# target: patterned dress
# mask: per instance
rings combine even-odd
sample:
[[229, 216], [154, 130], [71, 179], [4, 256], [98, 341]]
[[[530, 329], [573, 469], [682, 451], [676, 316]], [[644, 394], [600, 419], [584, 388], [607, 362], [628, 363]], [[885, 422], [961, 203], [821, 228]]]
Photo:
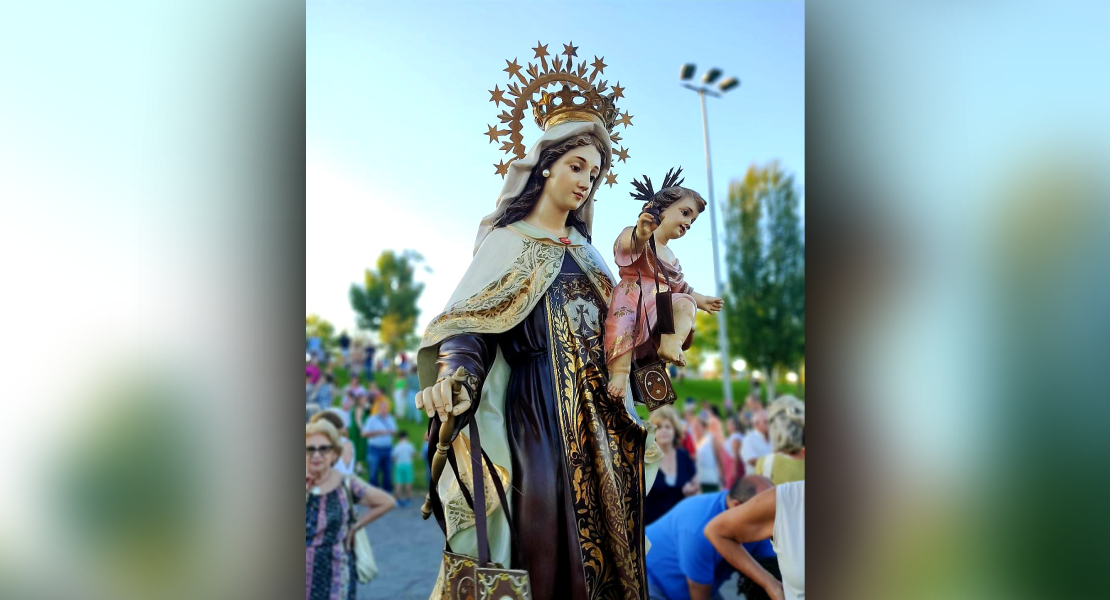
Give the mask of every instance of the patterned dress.
[[[692, 289], [685, 281], [678, 259], [672, 264], [660, 259], [657, 266], [666, 272], [671, 284], [669, 288], [662, 272], [659, 273], [658, 288], [653, 284], [655, 256], [647, 244], [639, 254], [632, 254], [630, 250], [630, 238], [633, 227], [626, 227], [614, 243], [614, 257], [619, 269], [620, 282], [614, 290], [606, 322], [604, 342], [607, 362], [631, 350], [643, 347], [651, 338], [651, 333], [656, 323], [656, 292], [672, 290], [672, 303], [684, 297], [693, 303]], [[639, 323], [636, 317], [641, 292], [639, 278], [645, 291]], [[687, 349], [692, 339], [692, 331], [682, 348]]]
[[[346, 551], [343, 543], [350, 528], [351, 507], [343, 485], [330, 492], [319, 496], [309, 495], [306, 501], [306, 600], [355, 600], [357, 589], [356, 568], [353, 555]], [[356, 503], [360, 502], [369, 489], [368, 484], [355, 478], [348, 478], [350, 489]]]

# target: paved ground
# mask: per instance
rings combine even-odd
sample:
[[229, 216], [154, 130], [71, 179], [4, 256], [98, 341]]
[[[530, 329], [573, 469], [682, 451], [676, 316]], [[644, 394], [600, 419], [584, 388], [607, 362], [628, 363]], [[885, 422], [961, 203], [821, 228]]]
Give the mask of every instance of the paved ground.
[[[414, 499], [414, 507], [397, 508], [368, 526], [367, 531], [379, 569], [379, 577], [369, 585], [360, 586], [358, 600], [428, 600], [442, 559], [443, 536], [434, 520], [425, 521], [420, 518], [419, 503], [423, 501], [423, 497]], [[721, 587], [722, 600], [737, 600], [735, 575], [732, 580]]]
[[428, 600], [442, 559], [443, 535], [433, 518], [427, 521], [421, 520], [419, 507], [423, 500], [423, 496], [413, 499], [413, 507], [397, 508], [368, 526], [367, 531], [379, 569], [379, 576], [369, 585], [360, 586], [358, 600]]

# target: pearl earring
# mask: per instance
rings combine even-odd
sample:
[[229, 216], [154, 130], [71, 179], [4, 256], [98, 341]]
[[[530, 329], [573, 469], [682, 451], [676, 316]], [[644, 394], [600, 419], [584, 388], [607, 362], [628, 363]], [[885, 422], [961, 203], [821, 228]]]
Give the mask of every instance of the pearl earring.
[[543, 177], [547, 178], [550, 177], [550, 170], [548, 169], [544, 169], [542, 172]]

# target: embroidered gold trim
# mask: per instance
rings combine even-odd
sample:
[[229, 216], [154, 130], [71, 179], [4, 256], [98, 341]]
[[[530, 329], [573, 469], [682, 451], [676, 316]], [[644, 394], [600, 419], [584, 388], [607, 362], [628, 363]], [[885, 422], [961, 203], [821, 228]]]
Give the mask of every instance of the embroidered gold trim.
[[581, 300], [604, 307], [591, 278], [577, 275], [562, 275], [555, 280], [545, 297], [550, 335], [549, 348], [564, 457], [573, 500], [573, 516], [579, 536], [582, 564], [589, 598], [639, 600], [646, 592], [645, 557], [643, 529], [644, 451], [647, 430], [629, 415], [623, 404], [610, 398], [605, 390], [605, 380], [600, 362], [592, 350], [596, 339], [592, 332], [583, 340], [583, 329], [575, 330], [567, 309]]
[[584, 245], [570, 248], [573, 257], [583, 270], [606, 306], [610, 304], [614, 287], [599, 255], [593, 247]]
[[522, 252], [510, 268], [498, 279], [489, 284], [474, 296], [458, 302], [434, 319], [427, 327], [422, 346], [427, 347], [438, 343], [452, 336], [464, 333], [498, 333], [508, 330], [528, 315], [560, 271], [564, 247], [540, 243], [530, 239], [524, 239]]
[[[453, 536], [459, 531], [475, 526], [475, 515], [468, 505], [453, 472], [450, 472], [448, 490], [443, 496], [444, 513], [449, 537]], [[453, 445], [456, 454], [462, 480], [469, 490], [473, 491], [473, 476], [469, 467], [471, 460], [469, 440], [460, 434]], [[484, 469], [484, 477], [486, 513], [488, 517], [501, 505], [489, 469]], [[506, 492], [512, 487], [508, 470], [494, 462], [494, 466]]]

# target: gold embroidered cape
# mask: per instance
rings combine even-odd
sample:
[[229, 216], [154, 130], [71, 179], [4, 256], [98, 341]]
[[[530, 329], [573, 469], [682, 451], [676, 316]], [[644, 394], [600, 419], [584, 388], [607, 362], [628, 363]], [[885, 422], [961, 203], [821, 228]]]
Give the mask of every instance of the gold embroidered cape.
[[[493, 230], [483, 242], [444, 312], [433, 319], [426, 330], [418, 356], [421, 389], [434, 384], [439, 376], [437, 362], [440, 343], [454, 336], [464, 334], [494, 334], [507, 332], [518, 325], [533, 312], [558, 278], [566, 254], [578, 265], [599, 299], [607, 306], [612, 294], [613, 282], [602, 256], [573, 228], [567, 246], [541, 230], [519, 221], [510, 226]], [[496, 358], [483, 383], [480, 401], [474, 415], [482, 436], [483, 448], [495, 465], [507, 489], [513, 480], [512, 458], [505, 425], [505, 391], [509, 376], [509, 366], [498, 348]], [[449, 539], [453, 552], [476, 556], [477, 548], [473, 525], [473, 514], [465, 504], [451, 470], [447, 468], [437, 485], [447, 514]], [[490, 516], [491, 560], [509, 566], [512, 550], [507, 523], [487, 474], [487, 512]], [[631, 394], [626, 394], [625, 409], [642, 429], [648, 429], [645, 454], [642, 448], [638, 454], [646, 487], [636, 493], [646, 493], [654, 479], [661, 456], [654, 442], [653, 430], [639, 420], [631, 403]], [[464, 482], [469, 488], [472, 478], [469, 472], [469, 441], [463, 428], [457, 435], [454, 446]], [[642, 550], [637, 558], [642, 561]]]

